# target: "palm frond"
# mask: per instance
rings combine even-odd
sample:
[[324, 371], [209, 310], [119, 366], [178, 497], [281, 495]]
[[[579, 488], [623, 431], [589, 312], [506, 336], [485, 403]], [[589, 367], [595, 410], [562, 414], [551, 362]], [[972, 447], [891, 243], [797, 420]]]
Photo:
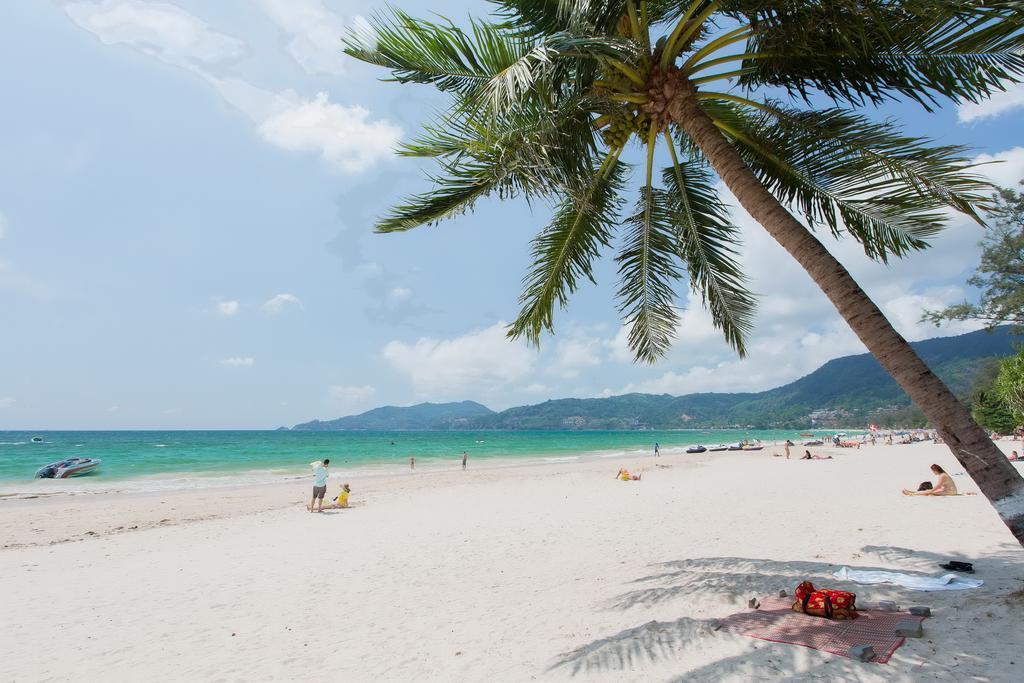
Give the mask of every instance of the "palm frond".
[[568, 195], [557, 209], [550, 225], [533, 239], [533, 267], [523, 282], [523, 292], [519, 300], [522, 309], [508, 332], [510, 337], [525, 337], [529, 342], [537, 344], [543, 331], [553, 331], [553, 317], [555, 304], [564, 309], [571, 294], [576, 291], [579, 279], [586, 277], [592, 281], [591, 264], [604, 247], [608, 247], [619, 218], [622, 192], [628, 167], [618, 161], [620, 149], [611, 153], [599, 167], [592, 170], [590, 184], [582, 193]]
[[752, 114], [728, 102], [701, 101], [704, 108], [729, 138], [769, 191], [802, 213], [811, 228], [824, 224], [837, 238], [845, 231], [859, 241], [869, 257], [884, 262], [891, 256], [901, 257], [913, 250], [921, 250], [945, 226], [947, 206], [977, 218], [973, 206], [982, 201], [989, 184], [968, 172], [971, 163], [962, 156], [964, 149], [953, 146], [930, 146], [929, 141], [902, 135], [892, 122], [876, 122], [844, 110], [801, 111], [770, 104]]
[[391, 211], [375, 228], [380, 232], [403, 231], [426, 224], [431, 224], [470, 211], [478, 199], [495, 194], [502, 198], [548, 196], [558, 193], [576, 191], [584, 178], [589, 178], [596, 150], [589, 111], [578, 102], [568, 102], [561, 110], [550, 111], [542, 106], [507, 109], [500, 117], [481, 118], [461, 110], [445, 116], [438, 123], [426, 127], [417, 139], [402, 146], [400, 153], [411, 156], [435, 158], [442, 170], [431, 178], [435, 189], [414, 196]]
[[492, 78], [528, 55], [535, 46], [535, 41], [500, 26], [471, 20], [469, 33], [447, 20], [441, 23], [417, 19], [399, 9], [393, 9], [391, 15], [377, 14], [370, 19], [370, 31], [352, 29], [343, 38], [346, 53], [360, 60], [387, 68], [397, 82], [433, 84], [442, 91], [466, 94], [480, 89]]
[[478, 200], [495, 192], [502, 196], [513, 196], [516, 192], [506, 178], [495, 178], [494, 170], [485, 163], [475, 162], [454, 167], [449, 175], [433, 177], [434, 188], [430, 191], [411, 196], [405, 202], [393, 206], [386, 216], [379, 220], [375, 227], [376, 232], [384, 233], [405, 231], [424, 225], [435, 224], [441, 221], [470, 211]]
[[901, 2], [878, 0], [827, 3], [811, 2], [768, 3], [757, 0], [734, 0], [724, 3], [726, 12], [751, 23], [755, 31], [746, 48], [760, 57], [743, 63], [751, 69], [739, 81], [744, 88], [779, 87], [808, 101], [815, 89], [831, 98], [856, 104], [875, 103], [900, 96], [914, 100], [931, 110], [940, 97], [976, 102], [1024, 78], [1024, 4], [1016, 0], [912, 0]]
[[662, 177], [666, 189], [668, 206], [674, 217], [679, 253], [686, 264], [692, 290], [701, 295], [703, 304], [711, 314], [715, 327], [721, 330], [727, 341], [741, 357], [746, 357], [746, 340], [752, 329], [757, 301], [749, 289], [738, 259], [739, 230], [731, 221], [728, 209], [721, 201], [714, 185], [714, 176], [700, 158], [692, 158], [680, 164], [670, 137], [668, 141], [674, 165], [663, 170]]
[[665, 354], [670, 346], [679, 318], [675, 304], [675, 283], [682, 278], [683, 272], [676, 247], [675, 216], [671, 208], [671, 200], [666, 191], [649, 185], [643, 188], [634, 212], [624, 223], [627, 230], [626, 242], [616, 260], [619, 265], [620, 285], [617, 295], [620, 301], [620, 310], [629, 328], [627, 343], [638, 361], [653, 363]]

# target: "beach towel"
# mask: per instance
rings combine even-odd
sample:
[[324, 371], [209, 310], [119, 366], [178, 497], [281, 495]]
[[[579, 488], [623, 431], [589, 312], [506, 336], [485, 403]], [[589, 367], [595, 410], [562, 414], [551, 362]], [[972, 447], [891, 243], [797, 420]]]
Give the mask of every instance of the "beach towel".
[[851, 581], [862, 584], [893, 583], [917, 591], [942, 591], [970, 589], [979, 587], [984, 584], [982, 580], [961, 577], [955, 574], [946, 574], [939, 577], [917, 576], [894, 572], [859, 570], [852, 570], [847, 567], [843, 567], [832, 575], [838, 579]]
[[860, 645], [871, 645], [876, 655], [869, 661], [881, 664], [888, 662], [895, 650], [904, 643], [904, 638], [896, 635], [895, 630], [898, 623], [906, 620], [923, 621], [923, 617], [914, 616], [906, 612], [887, 612], [871, 610], [860, 610], [856, 620], [833, 621], [794, 612], [791, 608], [791, 600], [784, 598], [763, 598], [760, 609], [741, 612], [721, 619], [722, 629], [729, 632], [768, 641], [802, 646], [836, 655], [848, 657], [850, 648]]

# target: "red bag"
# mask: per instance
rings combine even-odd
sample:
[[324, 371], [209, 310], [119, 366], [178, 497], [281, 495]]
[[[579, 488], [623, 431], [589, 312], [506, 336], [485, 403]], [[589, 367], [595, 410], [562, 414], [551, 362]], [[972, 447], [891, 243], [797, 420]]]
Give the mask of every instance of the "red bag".
[[855, 605], [856, 595], [850, 592], [824, 589], [820, 590], [815, 588], [811, 582], [805, 580], [795, 590], [796, 599], [792, 608], [795, 611], [815, 616], [838, 620], [854, 619], [858, 616]]

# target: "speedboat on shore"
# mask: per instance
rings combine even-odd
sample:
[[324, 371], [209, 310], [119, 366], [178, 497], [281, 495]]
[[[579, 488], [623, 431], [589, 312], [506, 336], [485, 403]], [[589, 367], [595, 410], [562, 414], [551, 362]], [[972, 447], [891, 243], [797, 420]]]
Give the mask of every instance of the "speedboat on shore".
[[708, 449], [700, 444], [696, 446], [692, 446], [686, 449], [686, 453], [702, 453], [707, 451]]
[[761, 445], [755, 445], [749, 444], [744, 446], [739, 450], [748, 451], [759, 451], [765, 448]]
[[37, 470], [35, 476], [37, 478], [50, 478], [59, 479], [82, 475], [95, 470], [100, 464], [102, 460], [90, 458], [69, 458], [64, 460], [51, 463]]
[[820, 440], [816, 439], [814, 440], [806, 441], [802, 444], [805, 446], [820, 446], [824, 443]]
[[720, 445], [709, 447], [707, 451], [714, 452], [725, 451], [729, 449], [729, 446], [722, 444], [718, 444]]

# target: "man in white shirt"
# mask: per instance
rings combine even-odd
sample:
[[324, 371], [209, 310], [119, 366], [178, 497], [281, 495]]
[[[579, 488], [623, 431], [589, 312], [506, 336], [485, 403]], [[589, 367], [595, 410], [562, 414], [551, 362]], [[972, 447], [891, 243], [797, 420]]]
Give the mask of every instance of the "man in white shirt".
[[314, 512], [314, 503], [317, 507], [316, 512], [322, 512], [323, 502], [327, 487], [329, 459], [325, 459], [320, 463], [314, 466], [313, 471], [314, 480], [313, 495], [310, 507], [310, 513]]

